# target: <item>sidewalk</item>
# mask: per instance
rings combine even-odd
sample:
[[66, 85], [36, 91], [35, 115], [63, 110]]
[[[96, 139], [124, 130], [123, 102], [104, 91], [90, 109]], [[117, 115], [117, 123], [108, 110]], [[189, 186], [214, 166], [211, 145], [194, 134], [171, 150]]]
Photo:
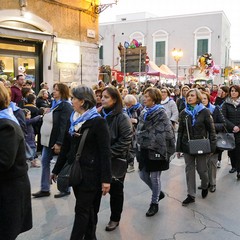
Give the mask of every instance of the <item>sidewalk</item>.
[[[230, 165], [228, 165], [227, 157], [226, 153], [223, 154], [222, 167], [218, 170], [217, 181], [217, 189], [215, 193], [210, 193], [206, 199], [201, 199], [201, 191], [197, 190], [196, 202], [184, 208], [181, 203], [186, 197], [186, 187], [183, 158], [173, 160], [169, 171], [163, 172], [161, 177], [162, 181], [162, 189], [167, 196], [159, 203], [159, 212], [154, 216], [148, 219], [145, 215], [150, 203], [151, 196], [148, 187], [139, 179], [137, 168], [137, 164], [135, 164], [135, 172], [127, 173], [125, 184], [125, 198], [124, 209], [119, 227], [114, 232], [106, 232], [104, 229], [109, 220], [110, 213], [109, 204], [109, 196], [103, 197], [99, 217], [97, 236], [98, 240], [227, 240], [240, 240], [240, 182], [236, 180], [236, 174], [229, 174]], [[16, 240], [68, 240], [71, 232], [74, 216], [74, 210], [75, 200], [73, 194], [69, 196], [56, 200], [53, 196], [57, 191], [55, 183], [51, 190], [51, 196], [46, 198], [32, 199], [34, 225], [33, 229], [20, 235]], [[31, 168], [29, 174], [32, 186], [32, 192], [39, 191], [41, 169]], [[197, 175], [197, 186], [201, 183]]]

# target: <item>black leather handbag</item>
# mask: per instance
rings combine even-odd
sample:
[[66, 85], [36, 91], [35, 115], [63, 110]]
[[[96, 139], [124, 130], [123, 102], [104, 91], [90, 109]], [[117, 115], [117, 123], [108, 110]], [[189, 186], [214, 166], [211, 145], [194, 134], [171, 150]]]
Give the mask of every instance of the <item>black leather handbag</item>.
[[211, 152], [210, 140], [208, 138], [198, 139], [192, 139], [191, 141], [190, 137], [188, 125], [188, 119], [186, 116], [186, 126], [188, 138], [189, 150], [189, 154], [192, 155], [199, 155], [212, 153]]
[[221, 132], [217, 134], [217, 140], [216, 147], [221, 150], [230, 150], [228, 151], [235, 149], [235, 138], [233, 133], [223, 132]]
[[112, 178], [115, 178], [116, 179], [124, 177], [125, 173], [126, 175], [127, 167], [127, 160], [123, 158], [121, 158], [115, 157], [117, 158], [112, 158], [111, 162], [111, 166]]
[[76, 186], [80, 184], [82, 180], [82, 173], [81, 169], [80, 160], [79, 162], [82, 152], [83, 148], [89, 129], [86, 129], [83, 133], [77, 152], [74, 162], [70, 164], [67, 161], [65, 164], [58, 175], [57, 180], [57, 187], [60, 192], [62, 192], [67, 191], [69, 186]]

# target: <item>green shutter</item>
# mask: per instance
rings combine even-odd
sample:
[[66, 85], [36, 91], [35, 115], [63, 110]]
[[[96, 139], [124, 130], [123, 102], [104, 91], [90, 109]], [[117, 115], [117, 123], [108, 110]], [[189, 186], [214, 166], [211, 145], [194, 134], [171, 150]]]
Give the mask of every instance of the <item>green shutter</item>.
[[99, 59], [101, 59], [102, 61], [103, 57], [103, 46], [100, 46], [99, 51]]
[[197, 55], [198, 57], [206, 53], [208, 53], [208, 39], [199, 39], [197, 42]]
[[158, 66], [163, 65], [161, 64], [165, 64], [165, 48], [166, 42], [164, 41], [158, 41], [160, 42], [156, 42], [156, 48], [155, 57], [156, 61], [155, 61]]

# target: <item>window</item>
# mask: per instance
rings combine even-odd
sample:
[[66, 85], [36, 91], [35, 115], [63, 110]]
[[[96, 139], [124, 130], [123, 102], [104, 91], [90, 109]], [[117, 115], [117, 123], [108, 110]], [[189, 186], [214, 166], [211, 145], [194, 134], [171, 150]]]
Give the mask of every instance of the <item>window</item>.
[[167, 52], [168, 48], [168, 34], [167, 32], [163, 30], [160, 30], [156, 32], [152, 35], [153, 37], [153, 47], [154, 45], [153, 54], [153, 61], [159, 66], [163, 64], [168, 64], [168, 56]]
[[165, 45], [166, 45], [165, 41], [158, 41], [160, 42], [155, 42], [156, 46], [155, 44], [156, 48], [155, 55], [155, 63], [159, 66], [163, 64], [165, 64], [165, 52], [166, 50]]
[[198, 40], [197, 41], [197, 55], [198, 57], [206, 53], [208, 53], [208, 39], [200, 39]]
[[206, 27], [200, 27], [196, 29], [194, 33], [195, 37], [194, 52], [194, 59], [195, 59], [193, 64], [197, 64], [197, 62], [200, 56], [206, 53], [211, 53], [211, 34], [212, 32], [210, 28]]
[[132, 33], [129, 37], [130, 42], [134, 39], [138, 41], [140, 44], [141, 42], [143, 47], [144, 45], [144, 34], [140, 32], [136, 32]]
[[100, 46], [99, 51], [99, 59], [102, 60], [103, 60], [103, 46]]

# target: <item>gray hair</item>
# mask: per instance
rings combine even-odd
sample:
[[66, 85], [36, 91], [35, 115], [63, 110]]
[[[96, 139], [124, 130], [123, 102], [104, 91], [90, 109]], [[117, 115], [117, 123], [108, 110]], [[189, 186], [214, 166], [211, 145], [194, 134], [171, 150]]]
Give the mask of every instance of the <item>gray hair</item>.
[[131, 94], [129, 94], [124, 97], [124, 101], [125, 103], [129, 103], [133, 105], [135, 105], [137, 102], [137, 100], [135, 96]]
[[95, 96], [93, 90], [89, 87], [81, 85], [77, 86], [72, 89], [72, 96], [80, 100], [84, 100], [83, 108], [86, 110], [87, 110], [96, 106], [96, 101]]

